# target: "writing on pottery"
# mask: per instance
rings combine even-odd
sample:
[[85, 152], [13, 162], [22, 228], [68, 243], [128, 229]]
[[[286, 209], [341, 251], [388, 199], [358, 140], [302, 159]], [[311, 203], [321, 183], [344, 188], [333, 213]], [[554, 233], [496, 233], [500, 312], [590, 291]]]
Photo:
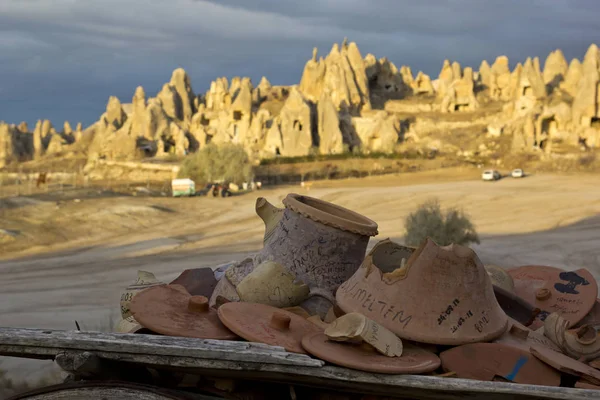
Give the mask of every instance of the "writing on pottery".
[[121, 301], [131, 301], [133, 297], [133, 293], [129, 292], [125, 293], [124, 292], [121, 296]]
[[458, 331], [462, 326], [464, 326], [468, 319], [470, 319], [473, 315], [472, 311], [470, 309], [465, 315], [460, 317], [455, 325], [451, 327], [451, 332], [454, 333]]
[[403, 325], [403, 329], [406, 329], [412, 319], [412, 315], [405, 316], [405, 310], [397, 310], [394, 305], [389, 305], [387, 302], [380, 300], [367, 289], [360, 288], [357, 281], [350, 289], [347, 284], [340, 286], [339, 290], [345, 293], [348, 293], [350, 297], [356, 301], [362, 308], [372, 312], [379, 313], [384, 320], [390, 320]]
[[487, 316], [485, 314], [487, 313], [484, 311], [482, 311], [482, 315], [477, 321], [474, 325], [475, 329], [480, 333], [482, 333], [486, 325], [488, 325], [490, 321], [489, 320]]
[[576, 272], [570, 271], [568, 272], [562, 272], [559, 274], [559, 278], [568, 283], [556, 283], [554, 286], [555, 289], [560, 292], [566, 294], [579, 294], [579, 291], [577, 291], [577, 286], [582, 285], [582, 286], [589, 285], [589, 282], [584, 278], [579, 275]]
[[438, 320], [438, 325], [441, 325], [446, 319], [448, 317], [453, 313], [454, 309], [460, 302], [457, 298], [453, 300], [452, 304], [448, 305], [445, 311], [444, 311], [439, 315]]

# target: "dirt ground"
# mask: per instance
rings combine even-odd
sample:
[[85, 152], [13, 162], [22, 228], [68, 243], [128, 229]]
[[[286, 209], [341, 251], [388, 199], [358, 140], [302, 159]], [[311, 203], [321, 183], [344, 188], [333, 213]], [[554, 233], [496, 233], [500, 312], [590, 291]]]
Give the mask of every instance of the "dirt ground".
[[[85, 329], [106, 329], [118, 316], [119, 297], [124, 287], [134, 280], [138, 269], [154, 272], [159, 280], [169, 282], [185, 269], [212, 266], [232, 260], [238, 260], [260, 248], [263, 232], [263, 222], [254, 214], [254, 202], [259, 195], [277, 205], [290, 192], [301, 193], [327, 200], [361, 213], [378, 222], [380, 234], [371, 241], [371, 246], [385, 237], [402, 242], [405, 216], [430, 197], [439, 197], [442, 206], [460, 206], [470, 214], [480, 234], [482, 244], [473, 246], [483, 262], [508, 267], [537, 263], [571, 269], [586, 267], [599, 279], [600, 274], [600, 180], [597, 175], [534, 175], [521, 179], [505, 178], [496, 182], [481, 182], [480, 170], [474, 169], [453, 169], [358, 179], [314, 182], [309, 189], [297, 186], [266, 189], [242, 196], [223, 199], [197, 198], [134, 197], [82, 192], [61, 195], [60, 203], [53, 197], [0, 199], [0, 326], [75, 329], [75, 319]], [[0, 368], [9, 369], [14, 377], [39, 368], [40, 363], [4, 358]]]

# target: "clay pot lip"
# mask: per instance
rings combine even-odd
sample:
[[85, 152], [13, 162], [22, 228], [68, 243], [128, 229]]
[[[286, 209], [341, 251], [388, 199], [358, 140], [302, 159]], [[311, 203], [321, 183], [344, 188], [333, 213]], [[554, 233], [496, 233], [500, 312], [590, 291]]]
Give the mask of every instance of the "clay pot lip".
[[294, 193], [290, 193], [282, 201], [287, 208], [317, 222], [340, 229], [365, 236], [376, 236], [378, 233], [378, 226], [376, 222], [362, 215], [348, 209], [326, 201], [311, 197]]

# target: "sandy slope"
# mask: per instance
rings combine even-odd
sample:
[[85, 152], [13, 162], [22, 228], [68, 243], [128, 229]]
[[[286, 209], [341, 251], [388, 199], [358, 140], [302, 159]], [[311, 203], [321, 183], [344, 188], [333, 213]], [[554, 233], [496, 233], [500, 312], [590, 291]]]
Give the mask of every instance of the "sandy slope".
[[[137, 269], [152, 270], [160, 280], [168, 281], [176, 277], [183, 269], [213, 265], [240, 258], [260, 248], [263, 231], [262, 223], [254, 213], [255, 194], [227, 199], [175, 199], [127, 198], [87, 200], [57, 209], [45, 203], [28, 204], [17, 209], [4, 209], [0, 219], [0, 228], [19, 229], [32, 235], [48, 233], [56, 236], [46, 246], [29, 249], [30, 254], [49, 249], [62, 251], [9, 259], [18, 253], [6, 254], [0, 265], [0, 326], [34, 327], [72, 329], [76, 320], [88, 328], [98, 328], [117, 316], [119, 297], [123, 287], [134, 280]], [[310, 191], [296, 187], [256, 192], [276, 204], [291, 190], [328, 200], [362, 213], [378, 222], [380, 234], [371, 244], [388, 237], [402, 241], [404, 217], [420, 203], [434, 196], [439, 197], [443, 206], [460, 205], [471, 215], [482, 238], [482, 244], [474, 247], [483, 261], [507, 267], [531, 263], [548, 264], [570, 269], [587, 267], [600, 279], [600, 178], [596, 176], [531, 176], [520, 180], [508, 178], [494, 183], [481, 182], [475, 172], [415, 174], [338, 182], [325, 182], [313, 185]], [[11, 361], [8, 365], [20, 374], [26, 363]], [[157, 205], [174, 211], [156, 210]], [[36, 215], [44, 220], [35, 220]]]

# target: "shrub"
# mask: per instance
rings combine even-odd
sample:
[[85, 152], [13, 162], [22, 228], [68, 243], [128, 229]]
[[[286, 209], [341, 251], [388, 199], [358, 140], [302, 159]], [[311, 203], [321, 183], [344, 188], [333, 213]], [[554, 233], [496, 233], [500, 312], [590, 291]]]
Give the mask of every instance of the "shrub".
[[215, 181], [225, 181], [239, 184], [248, 181], [252, 178], [252, 166], [248, 156], [243, 146], [235, 144], [226, 144], [216, 145], [211, 143], [207, 145], [199, 151], [186, 157], [181, 166], [178, 176], [181, 178], [190, 178], [200, 185]]
[[443, 213], [438, 200], [434, 199], [421, 204], [416, 211], [407, 216], [405, 223], [406, 234], [405, 239], [406, 244], [410, 246], [419, 246], [428, 236], [439, 245], [444, 246], [454, 243], [462, 245], [467, 245], [473, 242], [479, 244], [479, 238], [474, 226], [467, 215], [458, 209], [452, 208]]

